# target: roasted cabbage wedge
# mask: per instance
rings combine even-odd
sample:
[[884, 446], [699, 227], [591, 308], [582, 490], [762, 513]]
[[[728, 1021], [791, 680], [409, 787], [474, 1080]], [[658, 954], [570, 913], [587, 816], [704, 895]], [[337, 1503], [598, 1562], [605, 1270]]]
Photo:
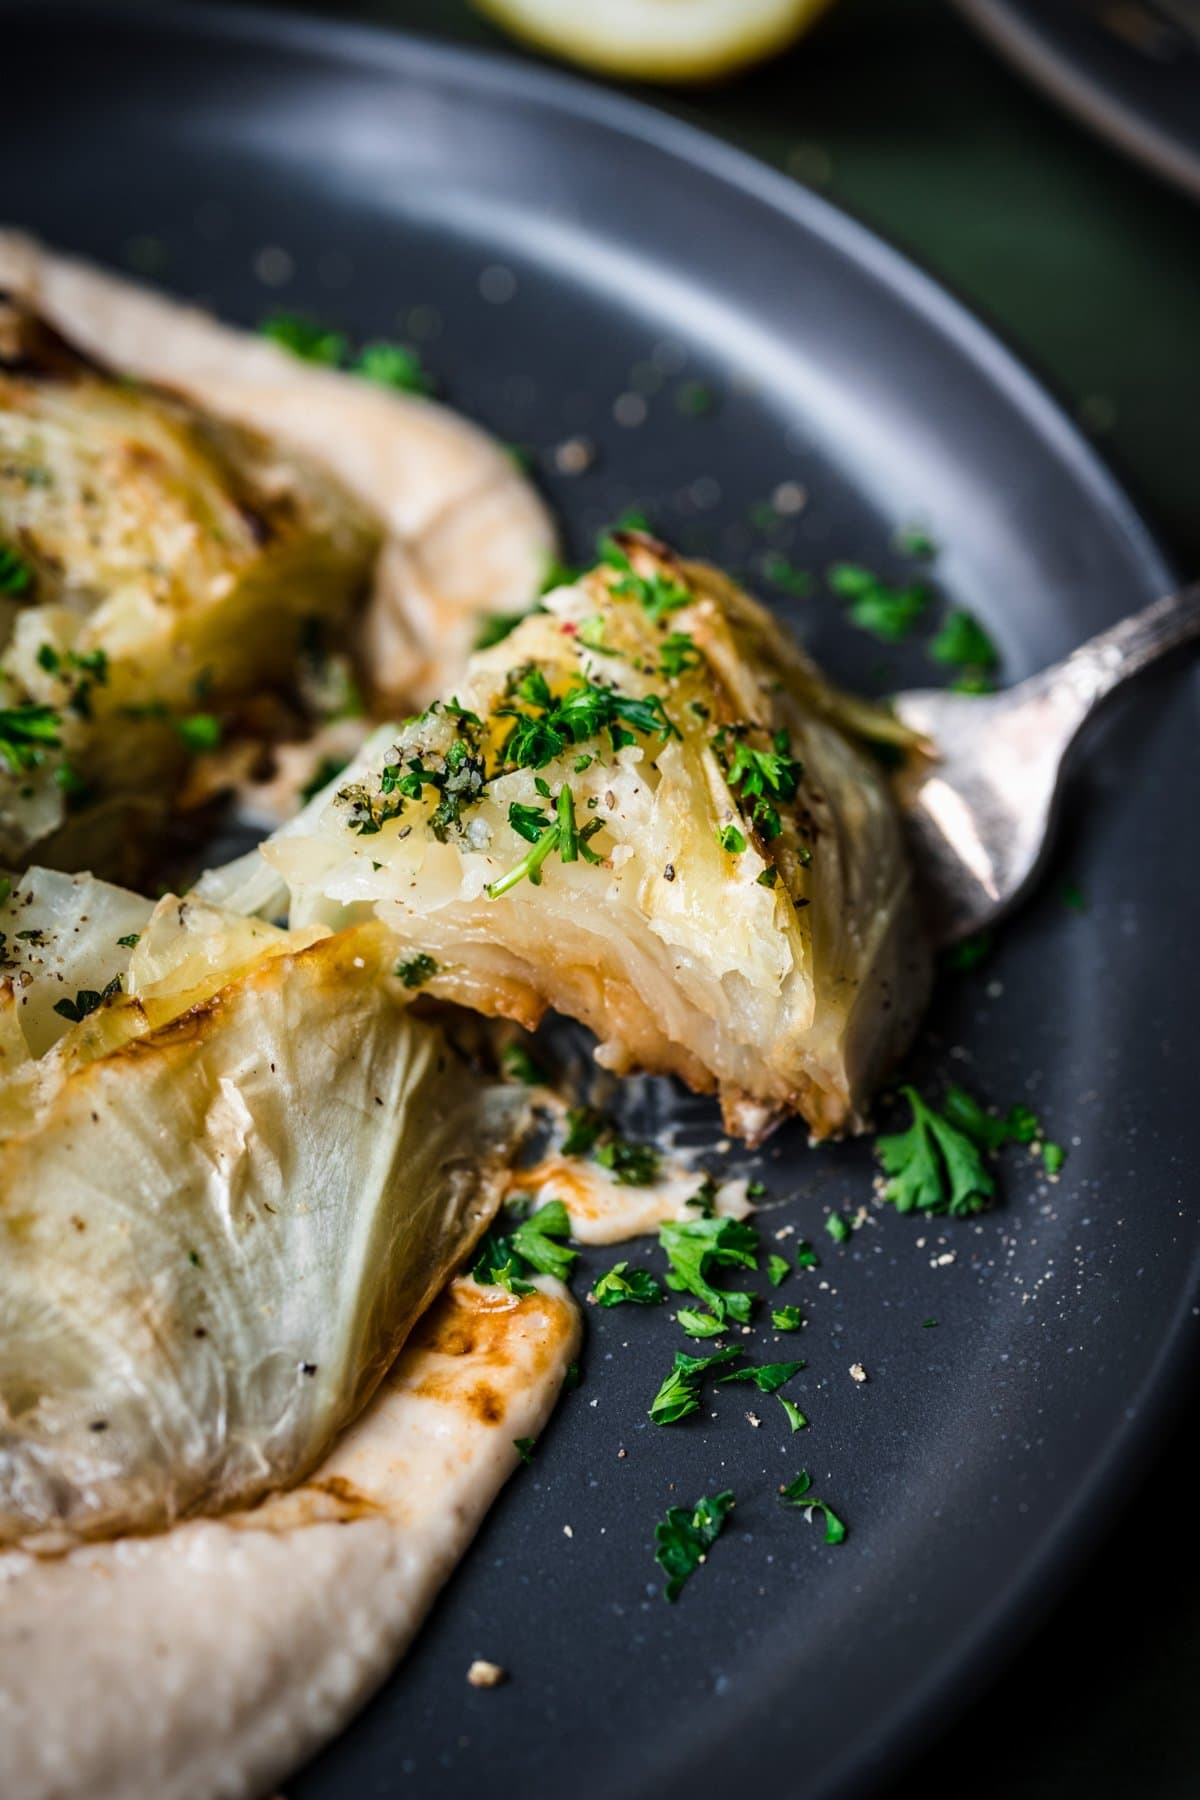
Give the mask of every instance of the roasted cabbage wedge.
[[[719, 1089], [728, 1128], [754, 1142], [789, 1111], [801, 1112], [819, 1137], [857, 1128], [874, 1085], [907, 1043], [926, 998], [929, 962], [902, 833], [882, 762], [865, 744], [874, 739], [897, 756], [915, 745], [891, 714], [834, 690], [764, 610], [712, 567], [677, 561], [654, 541], [626, 533], [595, 571], [554, 593], [501, 643], [474, 658], [458, 690], [380, 743], [262, 851], [290, 895], [292, 925], [378, 915], [434, 995], [533, 1026], [549, 1005], [590, 1025], [606, 1067], [676, 1073], [697, 1090]], [[242, 891], [270, 911], [280, 894], [258, 891], [252, 875]]]
[[[107, 372], [73, 350], [27, 308], [0, 295], [0, 860], [23, 864], [38, 845], [40, 860], [61, 864], [104, 853], [114, 865], [123, 815], [149, 816], [169, 798], [192, 751], [213, 747], [221, 714], [249, 695], [292, 678], [303, 644], [343, 634], [365, 593], [380, 539], [379, 528], [333, 477], [239, 425], [216, 419], [169, 391]], [[97, 807], [106, 810], [102, 828], [80, 839]]]
[[189, 1514], [220, 1512], [307, 1476], [372, 1393], [413, 1324], [472, 1246], [500, 1200], [503, 1170], [524, 1104], [516, 1090], [478, 1083], [433, 1026], [413, 1019], [387, 930], [376, 922], [332, 936], [319, 927], [290, 932], [171, 896], [155, 905], [95, 880], [35, 868], [10, 885], [0, 928], [0, 1542], [61, 1543], [156, 1528]]

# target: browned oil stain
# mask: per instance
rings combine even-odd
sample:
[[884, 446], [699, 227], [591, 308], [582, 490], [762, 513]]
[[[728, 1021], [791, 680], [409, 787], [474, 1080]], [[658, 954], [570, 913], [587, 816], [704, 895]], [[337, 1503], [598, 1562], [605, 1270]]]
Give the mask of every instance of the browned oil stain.
[[379, 1514], [382, 1510], [378, 1503], [365, 1494], [345, 1477], [334, 1475], [305, 1484], [307, 1489], [324, 1495], [337, 1503], [339, 1518], [343, 1519], [364, 1517]]

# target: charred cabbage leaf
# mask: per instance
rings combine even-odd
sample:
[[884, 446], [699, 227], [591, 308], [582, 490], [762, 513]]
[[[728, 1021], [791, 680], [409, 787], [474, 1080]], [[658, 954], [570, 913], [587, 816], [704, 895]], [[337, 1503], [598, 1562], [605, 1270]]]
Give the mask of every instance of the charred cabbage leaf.
[[370, 1396], [417, 1318], [471, 1248], [498, 1204], [501, 1168], [523, 1105], [517, 1090], [476, 1084], [434, 1027], [412, 1018], [388, 933], [376, 922], [332, 936], [319, 928], [290, 932], [170, 896], [156, 906], [94, 880], [35, 869], [16, 882], [0, 912], [4, 967], [0, 996], [0, 1541], [115, 1535], [241, 1504], [305, 1476]]
[[929, 962], [900, 824], [883, 767], [863, 740], [909, 749], [913, 740], [889, 713], [835, 691], [760, 606], [711, 567], [678, 562], [652, 540], [625, 534], [596, 571], [546, 597], [546, 609], [474, 659], [457, 690], [369, 752], [262, 852], [291, 895], [293, 924], [379, 916], [404, 948], [437, 964], [426, 992], [532, 1026], [550, 1005], [593, 1028], [605, 1066], [674, 1073], [699, 1090], [719, 1089], [729, 1128], [754, 1141], [790, 1110], [802, 1113], [819, 1136], [858, 1127], [873, 1086], [907, 1043], [926, 997]]
[[[345, 626], [365, 591], [379, 539], [379, 529], [333, 478], [241, 426], [214, 418], [173, 393], [108, 373], [78, 354], [27, 309], [0, 296], [0, 859], [21, 864], [38, 844], [44, 861], [93, 861], [111, 847], [121, 809], [145, 812], [170, 794], [191, 754], [216, 747], [222, 713], [244, 697], [292, 675], [302, 643], [321, 627]], [[80, 845], [81, 819], [108, 805], [107, 826]]]

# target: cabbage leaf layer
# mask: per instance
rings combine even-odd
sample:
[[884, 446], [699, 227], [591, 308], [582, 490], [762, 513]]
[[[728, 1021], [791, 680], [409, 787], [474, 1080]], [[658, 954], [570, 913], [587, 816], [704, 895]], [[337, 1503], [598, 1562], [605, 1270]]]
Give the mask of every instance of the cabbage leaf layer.
[[[698, 1090], [719, 1090], [729, 1128], [754, 1142], [787, 1112], [800, 1111], [819, 1136], [859, 1127], [873, 1087], [907, 1043], [927, 995], [929, 962], [898, 812], [872, 739], [901, 754], [915, 743], [890, 713], [833, 689], [763, 608], [712, 567], [676, 561], [660, 544], [625, 533], [596, 570], [554, 593], [501, 643], [474, 657], [456, 691], [382, 740], [262, 850], [290, 898], [292, 925], [378, 917], [390, 926], [412, 968], [436, 996], [533, 1026], [549, 1005], [590, 1025], [607, 1067], [676, 1073]], [[278, 902], [242, 869], [240, 892]]]
[[524, 1103], [515, 1090], [480, 1085], [433, 1026], [413, 1018], [388, 933], [376, 922], [331, 936], [321, 928], [290, 932], [172, 896], [155, 905], [89, 878], [30, 870], [0, 908], [0, 1542], [114, 1535], [245, 1504], [308, 1473], [370, 1396], [412, 1326], [481, 1233], [499, 1201], [504, 1164]]

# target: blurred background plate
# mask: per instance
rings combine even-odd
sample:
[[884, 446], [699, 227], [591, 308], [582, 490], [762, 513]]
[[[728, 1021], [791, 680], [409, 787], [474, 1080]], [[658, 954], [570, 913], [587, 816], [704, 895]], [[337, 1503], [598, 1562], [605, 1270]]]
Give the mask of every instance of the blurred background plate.
[[[675, 1800], [748, 1782], [812, 1800], [876, 1785], [1020, 1644], [1142, 1472], [1189, 1365], [1200, 1246], [1194, 1203], [1194, 1022], [1200, 1002], [1196, 843], [1179, 810], [1200, 780], [1196, 677], [1164, 674], [1110, 722], [1078, 785], [1048, 891], [1011, 928], [990, 965], [941, 989], [914, 1071], [927, 1084], [953, 1070], [991, 1101], [1034, 1105], [1071, 1154], [1053, 1188], [1026, 1156], [1009, 1156], [1003, 1205], [977, 1221], [924, 1223], [878, 1212], [840, 1249], [822, 1234], [825, 1217], [869, 1201], [875, 1164], [866, 1143], [810, 1151], [799, 1129], [773, 1139], [764, 1160], [778, 1227], [819, 1242], [823, 1267], [790, 1286], [809, 1317], [794, 1394], [813, 1424], [793, 1439], [774, 1401], [755, 1430], [733, 1400], [696, 1428], [651, 1428], [645, 1410], [680, 1338], [667, 1313], [590, 1312], [584, 1381], [502, 1497], [405, 1665], [338, 1743], [286, 1786], [289, 1800], [400, 1794], [540, 1793], [547, 1800]], [[572, 555], [586, 555], [601, 524], [639, 504], [664, 533], [750, 577], [843, 681], [877, 690], [930, 675], [921, 644], [891, 652], [848, 628], [819, 577], [834, 558], [857, 557], [900, 579], [922, 569], [895, 548], [898, 527], [922, 525], [941, 546], [931, 571], [944, 596], [982, 616], [1016, 679], [1161, 591], [1173, 573], [1142, 518], [1073, 426], [1001, 344], [925, 275], [823, 201], [698, 133], [599, 90], [505, 60], [280, 15], [12, 0], [3, 10], [6, 95], [0, 118], [0, 214], [78, 252], [139, 270], [250, 325], [282, 307], [307, 310], [352, 333], [415, 340], [445, 397], [522, 448], [564, 522]], [[728, 1486], [739, 1496], [734, 1523], [674, 1609], [664, 1605], [652, 1556], [654, 1523], [670, 1505]], [[775, 1488], [805, 1465], [851, 1528], [837, 1549], [776, 1503]], [[463, 1680], [476, 1655], [505, 1664], [509, 1685], [481, 1694]], [[679, 1100], [661, 1084], [631, 1096], [648, 1113]], [[797, 565], [817, 572], [811, 598], [792, 592]]]
[[1102, 135], [1194, 196], [1200, 199], [1200, 0], [957, 0], [960, 9], [1002, 53], [1054, 98]]

